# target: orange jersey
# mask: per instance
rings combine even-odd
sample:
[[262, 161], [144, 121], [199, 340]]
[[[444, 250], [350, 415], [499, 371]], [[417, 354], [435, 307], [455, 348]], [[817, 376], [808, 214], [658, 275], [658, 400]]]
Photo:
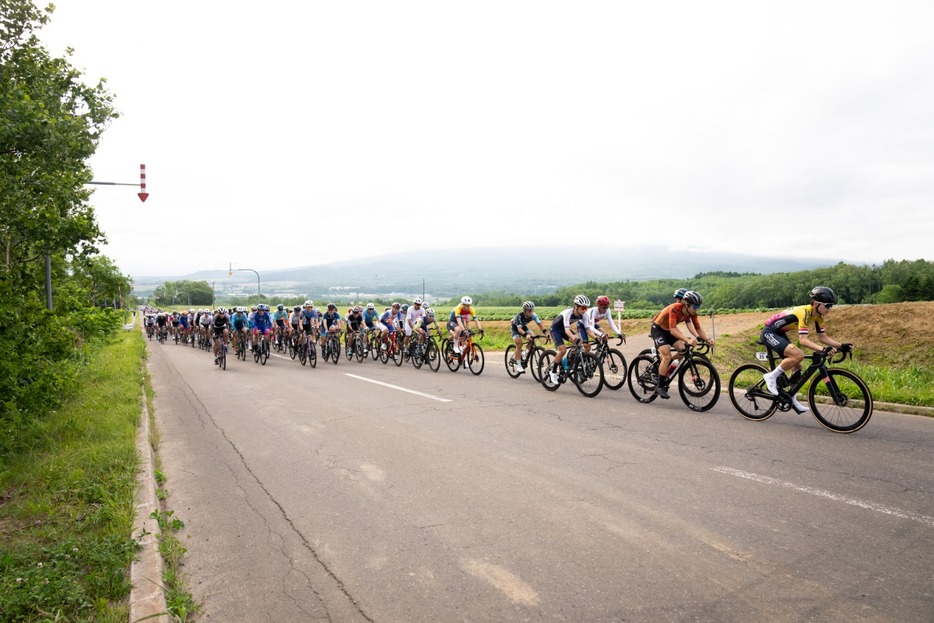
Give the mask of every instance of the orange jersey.
[[696, 315], [690, 315], [680, 302], [675, 302], [665, 308], [654, 317], [653, 323], [665, 330], [670, 332], [676, 325], [689, 319], [693, 322], [694, 327], [699, 330], [700, 326]]

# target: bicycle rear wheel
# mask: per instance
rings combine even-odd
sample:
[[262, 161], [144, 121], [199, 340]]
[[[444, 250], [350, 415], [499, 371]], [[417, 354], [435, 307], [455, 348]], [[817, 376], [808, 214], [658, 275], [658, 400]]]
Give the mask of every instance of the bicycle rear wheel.
[[526, 369], [531, 371], [532, 376], [537, 382], [541, 382], [540, 367], [540, 363], [542, 355], [545, 351], [545, 349], [539, 346], [534, 346], [526, 363]]
[[270, 345], [266, 340], [262, 340], [260, 344], [260, 361], [262, 366], [266, 365], [268, 359], [270, 354]]
[[571, 371], [571, 378], [580, 393], [588, 397], [594, 397], [599, 394], [604, 384], [604, 380], [603, 369], [599, 364], [595, 355], [591, 353], [582, 353]]
[[442, 342], [442, 348], [443, 358], [448, 368], [453, 372], [455, 372], [459, 369], [461, 362], [459, 355], [454, 350], [453, 344], [450, 340], [446, 339]]
[[626, 377], [627, 367], [626, 360], [622, 353], [615, 349], [609, 349], [602, 365], [603, 371], [604, 384], [611, 390], [619, 390], [626, 382]]
[[630, 365], [627, 372], [628, 384], [631, 393], [636, 400], [643, 403], [649, 403], [653, 401], [658, 397], [655, 391], [657, 384], [657, 378], [653, 371], [654, 363], [654, 357], [649, 354], [639, 354]]
[[340, 339], [333, 335], [330, 339], [330, 354], [332, 362], [336, 365], [339, 361], [341, 349]]
[[307, 359], [310, 366], [312, 368], [316, 367], [317, 359], [316, 345], [316, 341], [312, 339], [307, 345]]
[[518, 378], [521, 374], [516, 366], [514, 357], [516, 348], [514, 344], [508, 346], [505, 352], [505, 357], [504, 361], [507, 374], [512, 378]]
[[873, 412], [873, 400], [869, 389], [861, 378], [848, 370], [830, 367], [822, 378], [815, 377], [808, 390], [808, 399], [813, 415], [824, 427], [834, 432], [851, 433], [859, 430], [867, 424]]
[[685, 405], [692, 410], [702, 412], [709, 410], [716, 404], [720, 396], [721, 383], [719, 375], [715, 368], [708, 360], [700, 358], [694, 358], [690, 364], [682, 365], [678, 374], [679, 386], [679, 393]]
[[767, 419], [777, 411], [778, 403], [776, 397], [769, 392], [762, 377], [768, 372], [763, 366], [749, 363], [741, 365], [732, 373], [728, 385], [728, 392], [734, 408], [745, 418], [756, 421]]
[[366, 350], [367, 346], [367, 342], [362, 336], [358, 334], [354, 340], [354, 345], [355, 355], [358, 363], [362, 363], [366, 356], [367, 352]]

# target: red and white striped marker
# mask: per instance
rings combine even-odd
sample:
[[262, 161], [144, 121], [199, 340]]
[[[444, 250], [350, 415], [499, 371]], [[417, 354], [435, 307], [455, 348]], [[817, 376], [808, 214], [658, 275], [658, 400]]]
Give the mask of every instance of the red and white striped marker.
[[138, 193], [138, 196], [142, 202], [145, 202], [149, 195], [146, 191], [146, 179], [145, 164], [140, 164], [140, 186], [141, 192]]

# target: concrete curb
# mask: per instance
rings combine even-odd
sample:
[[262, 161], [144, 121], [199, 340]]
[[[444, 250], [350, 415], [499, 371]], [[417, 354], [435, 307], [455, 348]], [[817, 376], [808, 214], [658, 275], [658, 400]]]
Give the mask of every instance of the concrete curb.
[[150, 441], [149, 414], [144, 393], [142, 397], [141, 422], [137, 432], [136, 444], [140, 459], [136, 502], [135, 525], [139, 527], [133, 531], [133, 538], [138, 540], [141, 549], [138, 556], [131, 564], [130, 577], [132, 586], [129, 603], [130, 609], [129, 621], [133, 623], [144, 620], [156, 623], [171, 623], [171, 619], [168, 615], [163, 584], [163, 560], [158, 550], [160, 530], [158, 523], [152, 516], [153, 512], [159, 509], [154, 472], [153, 450]]

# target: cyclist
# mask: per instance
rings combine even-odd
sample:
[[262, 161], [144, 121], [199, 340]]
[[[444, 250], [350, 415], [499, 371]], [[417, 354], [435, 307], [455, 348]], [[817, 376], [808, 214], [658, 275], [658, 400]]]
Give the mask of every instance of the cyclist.
[[191, 321], [190, 312], [182, 312], [179, 317], [179, 329], [181, 333], [181, 337], [183, 338], [183, 343], [187, 344], [189, 339], [190, 333], [190, 323]]
[[314, 308], [313, 300], [306, 300], [303, 305], [304, 308], [301, 312], [301, 324], [307, 340], [307, 336], [313, 335], [316, 330], [317, 330], [320, 318], [318, 313]]
[[[363, 321], [368, 333], [372, 333], [378, 331], [382, 331], [379, 327], [379, 313], [377, 312], [373, 303], [368, 303], [363, 314]], [[369, 346], [366, 347], [369, 351]]]
[[597, 335], [590, 321], [590, 316], [586, 313], [591, 303], [587, 295], [579, 294], [574, 298], [573, 307], [566, 309], [553, 320], [550, 329], [551, 338], [555, 345], [557, 351], [550, 372], [550, 380], [553, 385], [559, 384], [559, 368], [563, 363], [567, 348], [566, 341], [579, 342], [582, 337], [578, 333], [589, 334], [596, 338]]
[[211, 322], [213, 329], [214, 343], [213, 348], [213, 352], [215, 356], [214, 362], [215, 366], [219, 364], [219, 355], [218, 351], [221, 343], [220, 338], [226, 342], [226, 337], [229, 335], [230, 323], [226, 308], [221, 307], [217, 309], [217, 313], [213, 315]]
[[320, 344], [324, 349], [328, 334], [338, 333], [342, 330], [343, 324], [339, 313], [335, 304], [331, 303], [327, 305], [327, 311], [323, 314], [322, 319], [323, 329], [321, 333], [321, 339]]
[[424, 342], [424, 341], [428, 336], [431, 325], [437, 326], [435, 310], [431, 307], [425, 308], [425, 313], [419, 320], [414, 327], [414, 331], [418, 333], [420, 341]]
[[204, 340], [211, 340], [211, 327], [213, 320], [213, 315], [210, 309], [203, 309], [200, 318], [200, 330]]
[[[837, 342], [825, 334], [825, 318], [828, 312], [837, 302], [837, 297], [833, 290], [824, 286], [817, 286], [810, 291], [810, 303], [788, 309], [774, 315], [767, 320], [761, 334], [761, 341], [784, 358], [775, 369], [765, 374], [763, 378], [770, 393], [778, 396], [779, 378], [783, 375], [794, 371], [792, 378], [799, 373], [804, 356], [803, 351], [789, 340], [787, 334], [797, 327], [798, 339], [800, 344], [814, 351], [822, 351], [822, 344], [830, 347], [830, 355], [839, 349], [849, 353], [853, 344]], [[793, 397], [792, 406], [800, 414], [808, 409]], [[813, 325], [820, 345], [810, 338], [809, 329]]]
[[462, 296], [460, 304], [453, 309], [449, 316], [447, 327], [452, 334], [453, 345], [456, 352], [461, 353], [463, 349], [461, 345], [462, 336], [468, 325], [471, 319], [475, 322], [478, 332], [482, 332], [482, 328], [472, 305], [472, 300], [470, 296]]
[[253, 317], [252, 332], [253, 336], [254, 350], [258, 348], [260, 339], [269, 344], [273, 328], [273, 323], [272, 318], [269, 313], [269, 305], [260, 303]]
[[284, 346], [285, 345], [285, 341], [289, 336], [290, 329], [289, 326], [289, 312], [286, 311], [283, 304], [278, 304], [276, 312], [273, 313], [272, 318], [275, 324], [277, 333], [277, 344]]
[[386, 339], [390, 333], [394, 333], [396, 328], [396, 324], [399, 312], [400, 304], [395, 302], [381, 314], [379, 318], [378, 327], [382, 335], [382, 340]]
[[416, 297], [406, 312], [403, 322], [403, 328], [406, 336], [404, 344], [407, 346], [409, 342], [414, 328], [421, 318], [425, 316], [425, 311], [421, 298]]
[[534, 312], [535, 306], [534, 302], [530, 301], [525, 301], [522, 306], [522, 310], [513, 318], [510, 324], [510, 329], [512, 338], [516, 346], [514, 353], [513, 363], [515, 371], [520, 374], [524, 373], [525, 369], [521, 361], [523, 346], [523, 340], [528, 339], [531, 335], [528, 325], [533, 322], [536, 323], [543, 334], [547, 335], [543, 325], [538, 315]]
[[[591, 325], [598, 334], [598, 339], [602, 340], [606, 340], [606, 334], [599, 329], [598, 323], [602, 320], [607, 320], [611, 329], [614, 331], [617, 337], [625, 337], [620, 329], [616, 326], [609, 308], [610, 302], [609, 297], [602, 295], [596, 299], [596, 306], [589, 309], [588, 313]], [[590, 347], [588, 337], [585, 332], [583, 336], [585, 352], [589, 352]]]
[[[669, 366], [673, 359], [680, 359], [684, 357], [680, 353], [672, 357], [671, 346], [682, 349], [685, 343], [692, 345], [697, 344], [698, 338], [713, 345], [713, 340], [709, 339], [701, 327], [697, 318], [698, 310], [702, 302], [702, 295], [689, 289], [684, 294], [681, 300], [666, 307], [654, 317], [651, 327], [650, 334], [659, 357], [658, 381], [655, 392], [658, 396], [664, 399], [669, 399], [667, 374]], [[685, 335], [676, 327], [680, 323], [690, 322], [697, 331], [697, 337], [690, 335]]]
[[[686, 288], [680, 288], [674, 292], [674, 296], [675, 302], [680, 302], [683, 298], [684, 294], [689, 290]], [[693, 325], [693, 323], [684, 323], [690, 333], [696, 338], [698, 337], [696, 330]]]
[[358, 305], [351, 308], [345, 318], [346, 333], [345, 340], [345, 346], [349, 352], [353, 352], [355, 335], [358, 333], [362, 333], [364, 324], [363, 313], [363, 308]]
[[235, 311], [235, 313], [231, 315], [231, 323], [233, 330], [233, 345], [236, 352], [240, 340], [247, 340], [248, 322], [248, 317], [246, 313], [246, 308], [242, 306], [238, 306]]

